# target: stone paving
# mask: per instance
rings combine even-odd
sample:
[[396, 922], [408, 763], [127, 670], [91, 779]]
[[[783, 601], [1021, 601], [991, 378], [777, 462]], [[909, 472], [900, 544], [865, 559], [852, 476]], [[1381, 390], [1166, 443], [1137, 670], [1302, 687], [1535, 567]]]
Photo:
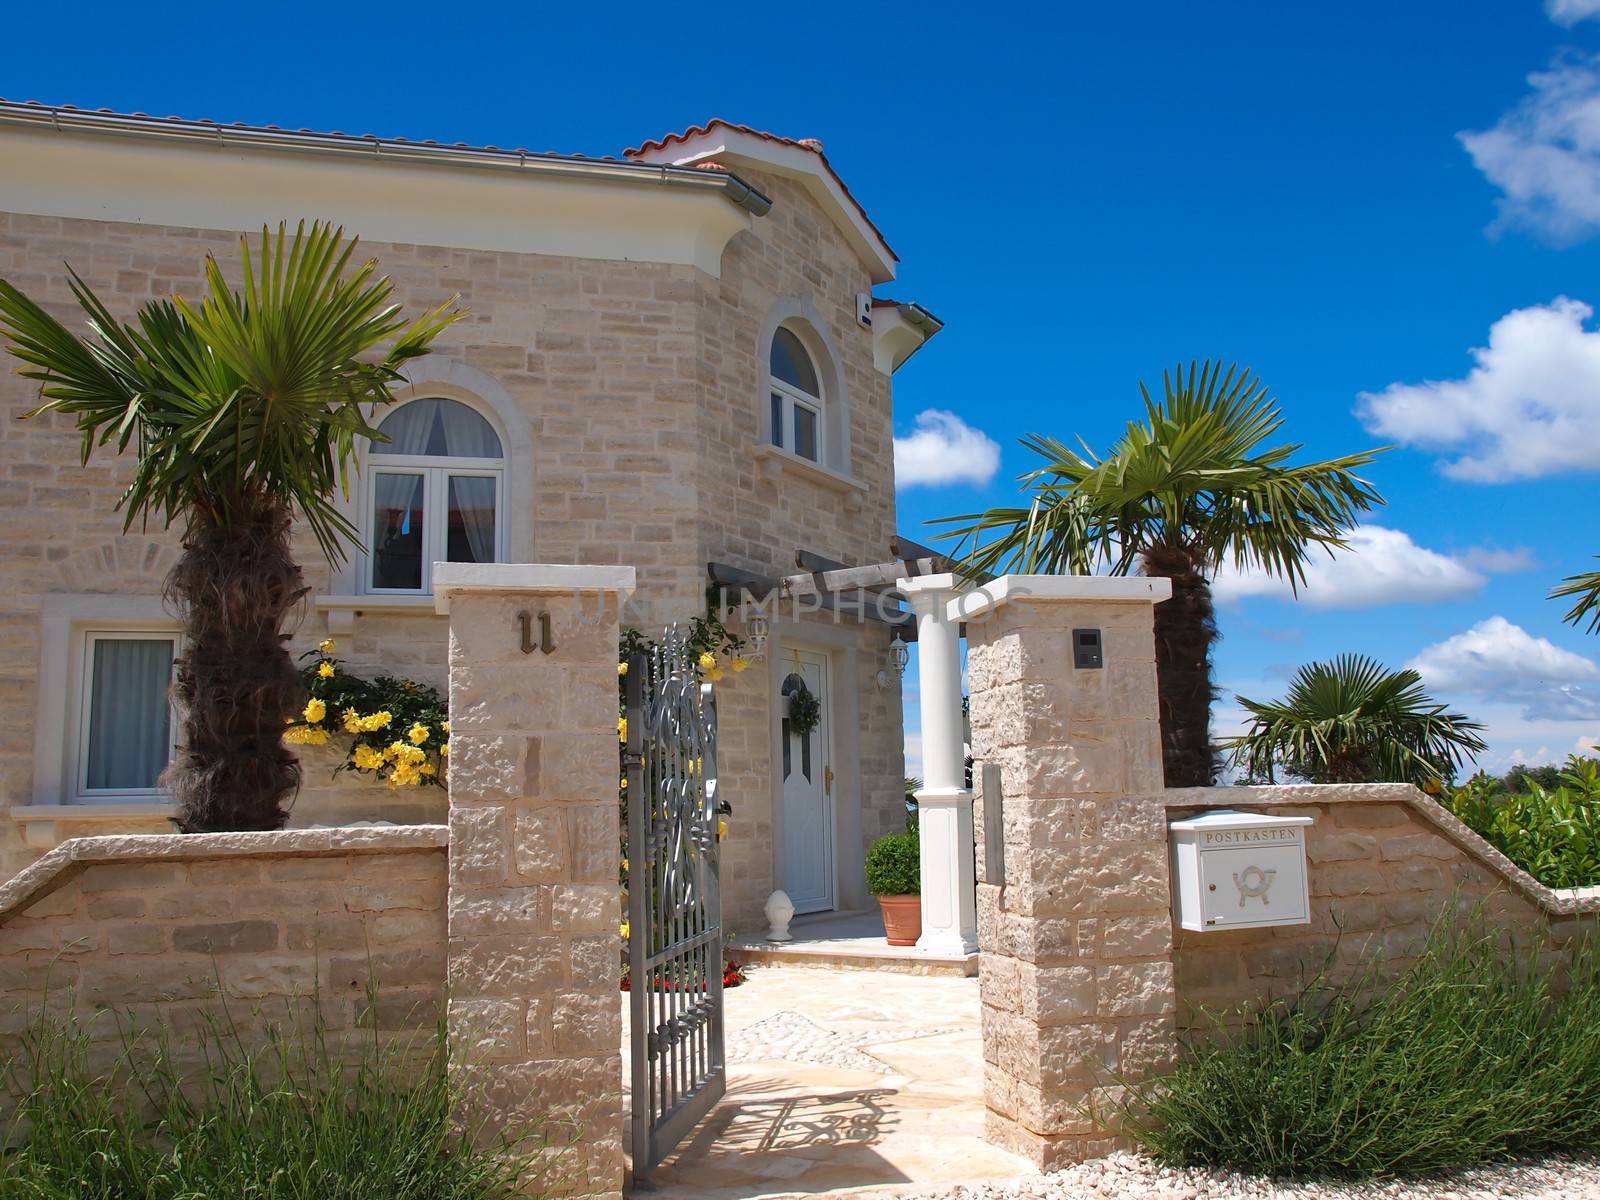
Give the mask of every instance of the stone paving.
[[728, 1088], [726, 1098], [654, 1175], [649, 1195], [666, 1200], [758, 1200], [842, 1192], [877, 1196], [1017, 1177], [1028, 1172], [1026, 1161], [985, 1143], [977, 979], [757, 966], [746, 984], [727, 992]]

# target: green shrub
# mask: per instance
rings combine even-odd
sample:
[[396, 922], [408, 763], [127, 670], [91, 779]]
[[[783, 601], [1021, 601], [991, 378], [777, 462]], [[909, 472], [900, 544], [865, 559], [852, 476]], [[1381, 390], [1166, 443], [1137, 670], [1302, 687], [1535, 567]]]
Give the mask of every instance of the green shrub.
[[866, 877], [869, 891], [873, 896], [920, 895], [920, 845], [916, 831], [884, 835], [869, 849], [866, 859]]
[[1557, 1150], [1600, 1151], [1600, 960], [1592, 948], [1576, 951], [1568, 988], [1558, 996], [1542, 961], [1549, 946], [1534, 944], [1509, 954], [1504, 939], [1475, 921], [1465, 933], [1440, 924], [1414, 967], [1386, 985], [1376, 956], [1346, 984], [1317, 980], [1290, 1002], [1271, 1006], [1237, 1030], [1217, 1016], [1189, 1042], [1174, 1072], [1131, 1085], [1124, 1116], [1136, 1141], [1168, 1163], [1217, 1166], [1291, 1176], [1377, 1178], [1445, 1170], [1512, 1156]]
[[109, 1068], [100, 1065], [86, 1022], [95, 1018], [37, 1018], [3, 1075], [12, 1108], [2, 1127], [10, 1153], [0, 1154], [0, 1195], [9, 1200], [497, 1200], [517, 1193], [521, 1147], [509, 1137], [484, 1137], [483, 1123], [463, 1114], [461, 1091], [446, 1070], [444, 1030], [424, 1039], [331, 1045], [321, 1024], [271, 1029], [260, 1050], [253, 1049], [223, 1016], [205, 1024], [183, 1056], [209, 1064], [205, 1078], [184, 1082], [171, 1032], [136, 1037], [124, 1030], [121, 1052]]
[[1600, 884], [1600, 760], [1573, 756], [1557, 778], [1559, 786], [1547, 787], [1532, 776], [1523, 777], [1524, 794], [1510, 794], [1502, 781], [1480, 772], [1460, 788], [1446, 791], [1439, 800], [1471, 828], [1541, 882], [1551, 887], [1580, 887]]

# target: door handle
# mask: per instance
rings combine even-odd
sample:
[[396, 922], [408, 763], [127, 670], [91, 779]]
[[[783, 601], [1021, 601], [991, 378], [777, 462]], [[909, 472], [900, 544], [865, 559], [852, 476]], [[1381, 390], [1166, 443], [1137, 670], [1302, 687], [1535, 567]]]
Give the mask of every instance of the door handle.
[[825, 795], [831, 795], [831, 791], [834, 778], [834, 773], [831, 767], [825, 767], [824, 774], [824, 787]]

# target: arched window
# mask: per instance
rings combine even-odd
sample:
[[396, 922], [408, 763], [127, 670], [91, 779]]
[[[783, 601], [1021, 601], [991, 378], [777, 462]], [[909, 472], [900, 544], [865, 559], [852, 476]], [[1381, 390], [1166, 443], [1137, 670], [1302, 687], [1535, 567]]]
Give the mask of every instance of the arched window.
[[366, 591], [384, 593], [431, 592], [431, 566], [435, 561], [488, 563], [502, 559], [505, 539], [503, 506], [505, 457], [501, 438], [486, 418], [467, 404], [448, 398], [414, 399], [390, 411], [378, 426], [389, 441], [372, 443], [367, 472], [369, 524], [366, 531], [369, 550]]
[[770, 355], [770, 437], [773, 444], [813, 462], [821, 462], [824, 442], [824, 403], [815, 365], [799, 337], [789, 328], [779, 326], [774, 333]]

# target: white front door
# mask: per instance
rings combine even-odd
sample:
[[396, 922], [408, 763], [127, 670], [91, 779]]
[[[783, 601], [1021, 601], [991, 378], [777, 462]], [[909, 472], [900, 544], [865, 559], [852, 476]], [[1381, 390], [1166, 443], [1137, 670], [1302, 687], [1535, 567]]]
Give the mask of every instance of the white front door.
[[[782, 781], [782, 843], [780, 853], [781, 888], [788, 894], [800, 914], [834, 909], [833, 817], [829, 687], [826, 656], [805, 651], [783, 650], [781, 661], [785, 664], [780, 683], [781, 724], [776, 758]], [[817, 699], [820, 715], [815, 728], [804, 734], [796, 730], [788, 716], [789, 699], [802, 684]]]

